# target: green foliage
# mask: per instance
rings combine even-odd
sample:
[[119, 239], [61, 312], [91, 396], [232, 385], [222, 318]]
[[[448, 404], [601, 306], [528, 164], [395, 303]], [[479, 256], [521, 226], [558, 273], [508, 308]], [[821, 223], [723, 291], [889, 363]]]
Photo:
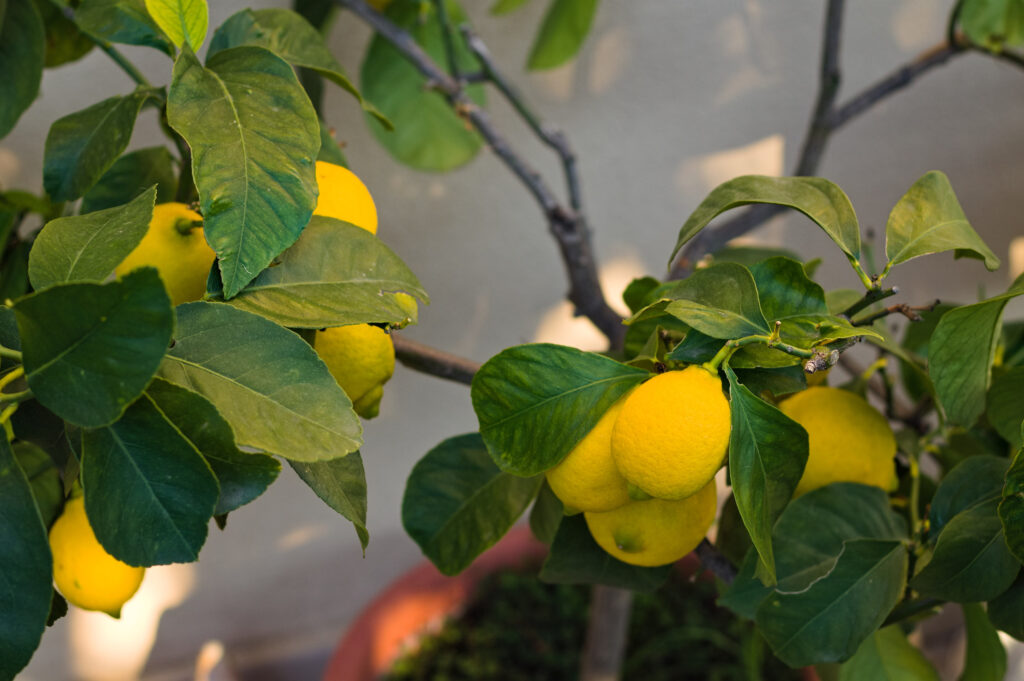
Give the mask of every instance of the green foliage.
[[532, 70], [550, 69], [561, 65], [572, 59], [579, 51], [589, 32], [600, 0], [552, 0], [529, 54], [527, 67]]
[[44, 67], [45, 49], [45, 28], [33, 0], [5, 0], [0, 6], [0, 72], [4, 73], [4, 78], [0, 80], [0, 139], [9, 134], [22, 114], [32, 103], [38, 93]]
[[959, 681], [1003, 681], [1007, 670], [1007, 655], [995, 629], [987, 616], [983, 607], [977, 603], [962, 604], [966, 632], [967, 644], [964, 669]]
[[75, 61], [86, 55], [94, 46], [93, 42], [79, 30], [75, 23], [64, 15], [59, 4], [50, 0], [34, 0], [45, 27], [45, 68], [51, 68]]
[[345, 456], [325, 461], [311, 462], [289, 461], [290, 465], [311, 490], [331, 508], [353, 523], [364, 553], [369, 541], [369, 533], [366, 527], [367, 501], [367, 489], [364, 469], [360, 452], [356, 451]]
[[98, 39], [114, 43], [153, 47], [173, 58], [175, 51], [175, 47], [147, 11], [145, 0], [82, 0], [75, 14], [75, 21], [80, 29]]
[[1016, 47], [1024, 44], [1024, 3], [1019, 0], [964, 0], [959, 7], [959, 23], [970, 40], [994, 51], [1000, 51], [1007, 47]]
[[198, 51], [206, 37], [208, 26], [208, 12], [206, 0], [145, 0], [145, 6], [151, 17], [175, 46], [181, 49], [186, 42], [193, 53]]
[[1002, 496], [998, 509], [998, 513], [1004, 532], [1007, 546], [1012, 554], [1024, 564], [1024, 450], [1020, 450], [1006, 474], [1005, 484], [1002, 490]]
[[939, 681], [939, 676], [931, 664], [916, 647], [911, 644], [899, 626], [891, 625], [880, 629], [862, 643], [855, 654], [840, 667], [838, 681], [858, 681], [864, 679], [885, 679], [889, 681]]
[[127, 203], [144, 190], [157, 184], [156, 203], [164, 203], [173, 201], [176, 195], [178, 182], [175, 172], [176, 160], [165, 147], [157, 146], [136, 150], [119, 157], [83, 197], [79, 212], [83, 214], [114, 207]]

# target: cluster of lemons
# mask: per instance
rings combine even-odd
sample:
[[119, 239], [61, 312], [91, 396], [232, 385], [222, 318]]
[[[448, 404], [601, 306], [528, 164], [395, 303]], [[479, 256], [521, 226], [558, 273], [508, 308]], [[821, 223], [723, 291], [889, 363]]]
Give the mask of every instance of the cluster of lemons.
[[[80, 494], [69, 499], [50, 531], [50, 545], [53, 556], [55, 585], [67, 601], [83, 609], [101, 611], [118, 617], [122, 606], [137, 592], [146, 569], [124, 564], [105, 551], [95, 536], [86, 516], [84, 499]], [[157, 268], [173, 305], [199, 300], [205, 295], [207, 278], [216, 256], [202, 233], [202, 216], [183, 203], [170, 202], [156, 205], [146, 234], [136, 247], [115, 270], [117, 277], [144, 265]], [[312, 345], [335, 379], [352, 401], [354, 410], [365, 419], [377, 416], [384, 386], [394, 372], [395, 355], [391, 337], [382, 329], [367, 323], [318, 330]], [[376, 234], [378, 225], [377, 212], [370, 192], [357, 176], [344, 167], [318, 161], [315, 168], [320, 197], [313, 214], [343, 220]]]
[[[674, 562], [698, 546], [715, 519], [717, 508], [715, 476], [725, 461], [731, 433], [731, 412], [719, 376], [694, 364], [682, 370], [658, 374], [614, 403], [560, 464], [546, 472], [548, 484], [570, 513], [582, 512], [592, 537], [607, 553], [629, 564], [654, 567]], [[892, 490], [896, 481], [893, 459], [897, 444], [886, 419], [863, 399], [850, 391], [821, 386], [799, 392], [780, 403], [780, 410], [807, 430], [809, 439], [809, 459], [795, 492], [796, 496], [836, 481], [852, 481]]]

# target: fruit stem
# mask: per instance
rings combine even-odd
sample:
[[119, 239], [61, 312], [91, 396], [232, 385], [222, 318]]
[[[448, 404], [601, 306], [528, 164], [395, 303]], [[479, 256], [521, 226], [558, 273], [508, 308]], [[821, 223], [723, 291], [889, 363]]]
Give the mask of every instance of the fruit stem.
[[13, 359], [20, 362], [22, 359], [22, 353], [18, 351], [2, 346], [0, 346], [0, 357], [4, 357], [8, 358]]
[[794, 346], [781, 341], [778, 336], [779, 323], [771, 335], [764, 335], [760, 334], [727, 341], [712, 359], [702, 365], [707, 370], [712, 373], [717, 373], [720, 366], [728, 360], [735, 351], [744, 346], [756, 343], [763, 343], [770, 348], [777, 349], [791, 355], [805, 359], [811, 359], [815, 357], [815, 352]]
[[177, 232], [183, 236], [188, 236], [191, 232], [194, 229], [203, 225], [202, 221], [194, 221], [187, 218], [179, 218], [175, 220], [174, 227]]

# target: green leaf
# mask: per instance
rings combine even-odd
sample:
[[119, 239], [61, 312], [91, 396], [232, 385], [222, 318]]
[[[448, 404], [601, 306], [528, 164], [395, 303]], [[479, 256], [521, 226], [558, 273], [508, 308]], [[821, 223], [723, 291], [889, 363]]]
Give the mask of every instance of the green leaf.
[[326, 461], [312, 462], [289, 461], [290, 465], [310, 489], [331, 508], [353, 523], [364, 553], [369, 541], [369, 535], [366, 525], [367, 503], [367, 488], [363, 463], [360, 452], [356, 451], [344, 456]]
[[331, 135], [331, 133], [324, 120], [319, 120], [320, 130], [321, 146], [316, 160], [325, 161], [348, 168], [348, 162], [337, 141]]
[[0, 4], [0, 73], [5, 74], [0, 80], [0, 139], [9, 134], [22, 114], [34, 101], [38, 93], [44, 67], [45, 49], [44, 25], [33, 0], [7, 0]]
[[964, 669], [959, 681], [1003, 681], [1007, 668], [1007, 655], [996, 630], [989, 619], [984, 608], [978, 603], [962, 604], [967, 642]]
[[988, 603], [987, 614], [994, 626], [1000, 630], [1019, 640], [1024, 641], [1024, 576], [1020, 576], [1011, 588]]
[[1000, 500], [992, 499], [972, 506], [953, 517], [939, 535], [931, 560], [920, 569], [910, 582], [911, 586], [924, 595], [962, 603], [990, 600], [1005, 591], [1014, 581], [1020, 569], [1020, 563], [1008, 549], [997, 509]]
[[957, 257], [971, 257], [983, 260], [986, 268], [991, 271], [999, 268], [999, 260], [972, 228], [967, 220], [946, 175], [938, 171], [931, 171], [920, 178], [899, 201], [891, 213], [886, 228], [886, 255], [888, 259], [885, 271], [895, 265], [923, 255], [954, 250]]
[[59, 284], [21, 299], [15, 304], [19, 333], [24, 345], [23, 358], [28, 384], [37, 400], [66, 421], [85, 427], [98, 427], [113, 423], [142, 392], [157, 369], [171, 339], [174, 317], [166, 291], [155, 268], [142, 268], [108, 284], [84, 283]]
[[907, 552], [901, 541], [865, 540], [847, 541], [832, 570], [805, 590], [793, 593], [773, 593], [758, 607], [756, 618], [759, 629], [778, 657], [791, 667], [846, 660], [854, 655], [862, 642], [880, 626], [891, 609], [901, 598], [905, 585], [907, 566]]
[[145, 0], [145, 5], [151, 17], [176, 46], [181, 48], [186, 41], [192, 52], [198, 51], [206, 37], [208, 26], [208, 12], [206, 0]]
[[646, 567], [631, 565], [618, 560], [603, 550], [592, 538], [586, 524], [583, 514], [563, 517], [539, 576], [542, 581], [549, 583], [574, 584], [598, 584], [643, 592], [653, 592], [665, 582], [673, 565]]
[[232, 427], [238, 444], [252, 447], [296, 461], [319, 461], [333, 459], [356, 450], [362, 443], [362, 427], [351, 407], [351, 403], [312, 348], [297, 335], [259, 316], [222, 304], [197, 302], [179, 306], [175, 342], [160, 368], [159, 375], [171, 382], [199, 393], [211, 401]]
[[554, 68], [563, 64], [576, 56], [590, 31], [599, 0], [552, 0], [531, 49], [526, 68], [533, 70], [540, 70]]
[[83, 197], [79, 213], [85, 214], [104, 209], [122, 205], [152, 185], [157, 184], [156, 204], [174, 201], [177, 188], [177, 179], [174, 166], [176, 161], [165, 147], [150, 147], [131, 152], [122, 156], [101, 176], [99, 180]]
[[1024, 280], [1018, 280], [1007, 292], [978, 303], [953, 309], [942, 316], [932, 337], [929, 347], [929, 373], [933, 381], [939, 400], [951, 425], [970, 427], [983, 412], [990, 381], [991, 368], [999, 335], [999, 329], [1003, 310], [1009, 300], [1024, 293]]
[[939, 681], [938, 673], [924, 655], [908, 641], [906, 636], [898, 625], [891, 625], [875, 632], [863, 642], [852, 657], [840, 667], [838, 681], [864, 681], [869, 679], [891, 681]]
[[738, 509], [771, 583], [775, 581], [775, 563], [772, 545], [772, 529], [791, 497], [801, 477], [808, 455], [808, 436], [804, 429], [773, 406], [756, 397], [748, 388], [739, 384], [734, 372], [727, 368], [726, 373], [730, 387], [731, 429], [729, 447], [729, 475]]
[[176, 51], [174, 47], [148, 13], [144, 0], [83, 0], [75, 13], [75, 19], [80, 29], [103, 41], [114, 43], [153, 47], [172, 57]]
[[754, 280], [765, 319], [772, 322], [791, 317], [811, 315], [828, 315], [829, 311], [826, 304], [824, 289], [807, 276], [803, 265], [798, 261], [784, 257], [772, 257], [754, 264], [749, 268]]
[[141, 566], [196, 561], [207, 534], [207, 526], [218, 500], [219, 488], [214, 474], [192, 441], [180, 429], [180, 413], [170, 416], [146, 393], [128, 408], [120, 420], [109, 426], [83, 432], [81, 476], [87, 516], [98, 540], [109, 554], [130, 565]]
[[1024, 450], [1020, 450], [1016, 456], [1006, 475], [1005, 485], [1002, 490], [1002, 498], [998, 508], [998, 513], [1004, 530], [1007, 547], [1018, 560], [1024, 563]]
[[494, 460], [501, 469], [522, 476], [537, 475], [558, 464], [593, 427], [608, 408], [624, 394], [649, 377], [648, 372], [624, 365], [599, 355], [553, 344], [531, 344], [506, 349], [486, 362], [474, 376], [471, 389], [472, 403], [480, 424], [480, 433]]
[[243, 45], [252, 45], [268, 49], [294, 66], [310, 69], [344, 89], [357, 99], [364, 110], [388, 129], [393, 127], [389, 120], [361, 95], [327, 47], [323, 35], [301, 15], [289, 9], [243, 10], [229, 17], [215, 32], [209, 46], [208, 58], [219, 51]]
[[960, 5], [959, 24], [970, 40], [991, 50], [998, 52], [1007, 47], [1015, 47], [1024, 44], [1024, 4], [1019, 0], [966, 0]]
[[87, 54], [94, 47], [94, 43], [78, 29], [74, 22], [65, 16], [58, 4], [49, 0], [34, 0], [45, 28], [45, 68], [51, 68], [76, 61]]
[[530, 512], [529, 523], [532, 532], [538, 540], [550, 545], [553, 541], [560, 523], [564, 515], [564, 507], [562, 503], [554, 493], [545, 479], [541, 486]]
[[46, 625], [52, 597], [52, 561], [46, 529], [35, 505], [29, 483], [17, 462], [5, 437], [0, 437], [0, 517], [4, 518], [0, 526], [0, 612], [4, 613], [0, 620], [0, 678], [11, 679], [27, 664], [38, 645]]
[[988, 420], [1001, 436], [1008, 441], [1013, 449], [1018, 449], [1023, 445], [1021, 430], [1021, 424], [1024, 419], [1024, 367], [1014, 367], [994, 381], [987, 395], [986, 402], [987, 406], [986, 411]]
[[385, 323], [403, 326], [417, 318], [416, 305], [408, 300], [410, 295], [429, 302], [429, 297], [414, 274], [381, 240], [364, 229], [331, 218], [314, 216], [297, 242], [282, 254], [275, 266], [265, 270], [228, 303], [234, 306], [263, 316], [290, 328], [319, 328], [361, 323]]
[[50, 128], [46, 141], [43, 162], [43, 183], [48, 194], [54, 201], [69, 201], [80, 197], [93, 186], [118, 158], [127, 146], [140, 110], [148, 99], [162, 97], [158, 89], [139, 87], [129, 95], [112, 97], [56, 121]]
[[20, 441], [12, 443], [12, 451], [19, 466], [30, 484], [33, 496], [45, 528], [50, 527], [62, 508], [64, 500], [63, 487], [59, 471], [48, 453], [30, 442]]
[[146, 389], [145, 395], [205, 459], [219, 483], [219, 496], [213, 515], [224, 515], [258, 498], [276, 478], [282, 468], [277, 461], [268, 456], [240, 451], [235, 444], [234, 435], [229, 425], [210, 402], [198, 394], [156, 377]]
[[931, 501], [929, 515], [929, 533], [932, 538], [937, 537], [952, 518], [958, 514], [978, 504], [1000, 498], [1009, 465], [1005, 458], [989, 455], [973, 455], [956, 465], [944, 476]]
[[[441, 94], [427, 87], [425, 77], [383, 37], [376, 35], [372, 41], [361, 66], [360, 79], [365, 98], [374, 103], [394, 125], [392, 132], [374, 117], [368, 116], [367, 121], [375, 137], [399, 161], [417, 169], [433, 171], [448, 171], [467, 163], [476, 155], [483, 144], [479, 135], [467, 127], [467, 123], [455, 113]], [[432, 5], [406, 2], [394, 2], [387, 10], [387, 17], [407, 31], [436, 63], [447, 63], [439, 20]], [[478, 66], [461, 37], [454, 38], [457, 60], [463, 70], [469, 72]], [[469, 21], [460, 6], [451, 0], [446, 0], [447, 13], [452, 27]], [[485, 105], [484, 89], [478, 85], [467, 87], [467, 94], [480, 106]]]
[[443, 574], [454, 575], [468, 567], [476, 557], [499, 540], [511, 527], [537, 494], [543, 480], [541, 476], [525, 478], [501, 471], [491, 459], [479, 434], [473, 433], [448, 439], [429, 451], [414, 467], [408, 479], [402, 503], [402, 520], [405, 530]]
[[525, 5], [530, 0], [496, 0], [489, 10], [492, 15], [501, 15], [509, 13]]
[[860, 255], [860, 232], [855, 212], [847, 196], [838, 186], [822, 178], [808, 177], [786, 177], [778, 178], [748, 174], [726, 182], [714, 189], [688, 219], [681, 229], [676, 245], [669, 260], [670, 264], [682, 247], [714, 218], [725, 211], [744, 205], [762, 203], [781, 205], [800, 211], [821, 227], [849, 258], [856, 260]]
[[29, 257], [28, 274], [34, 288], [38, 290], [57, 284], [74, 281], [103, 281], [114, 269], [139, 243], [147, 232], [156, 196], [156, 186], [151, 186], [148, 191], [144, 191], [127, 204], [83, 215], [58, 218], [46, 224], [37, 237]]
[[243, 46], [219, 52], [210, 58], [205, 69], [191, 52], [184, 50], [175, 63], [168, 103], [168, 121], [188, 142], [193, 154], [192, 168], [204, 218], [204, 234], [218, 256], [227, 299], [232, 297], [298, 238], [315, 208], [317, 193], [314, 164], [320, 142], [319, 124], [312, 106], [289, 64], [269, 51], [259, 47]]

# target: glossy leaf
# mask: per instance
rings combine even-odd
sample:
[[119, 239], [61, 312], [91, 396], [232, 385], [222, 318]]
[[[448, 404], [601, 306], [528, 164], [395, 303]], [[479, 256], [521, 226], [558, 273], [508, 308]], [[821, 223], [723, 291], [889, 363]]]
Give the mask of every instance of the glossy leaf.
[[506, 533], [535, 497], [543, 480], [541, 476], [525, 478], [501, 471], [491, 459], [479, 434], [473, 433], [448, 439], [427, 453], [414, 467], [408, 479], [402, 503], [402, 520], [405, 530], [443, 574], [454, 575], [468, 567], [476, 557], [499, 540]]
[[369, 541], [369, 535], [366, 525], [367, 503], [367, 488], [363, 463], [360, 452], [356, 451], [344, 456], [326, 461], [314, 462], [289, 461], [290, 465], [310, 489], [331, 508], [353, 523], [364, 553]]
[[983, 260], [986, 268], [991, 271], [998, 268], [999, 260], [972, 228], [966, 218], [947, 177], [941, 172], [931, 171], [920, 178], [899, 201], [891, 213], [886, 228], [886, 255], [888, 259], [886, 270], [892, 266], [923, 255], [954, 250], [957, 257], [966, 256]]
[[988, 603], [987, 613], [990, 620], [997, 629], [1006, 633], [1020, 641], [1024, 641], [1024, 576], [1019, 576], [1016, 582], [1006, 591]]
[[791, 317], [807, 315], [828, 315], [829, 311], [826, 302], [823, 288], [807, 276], [802, 263], [789, 258], [775, 256], [750, 265], [750, 271], [754, 279], [764, 317], [771, 322]]
[[265, 270], [228, 303], [241, 309], [256, 313], [290, 328], [319, 328], [360, 323], [386, 323], [402, 326], [417, 319], [417, 306], [408, 296], [414, 296], [425, 302], [430, 300], [416, 276], [380, 239], [361, 228], [330, 218], [314, 216], [297, 242], [280, 256], [275, 266]]
[[186, 42], [193, 52], [198, 51], [206, 37], [208, 26], [208, 12], [206, 0], [145, 0], [146, 9], [151, 17], [176, 46], [181, 48]]
[[93, 42], [79, 30], [74, 21], [65, 16], [59, 4], [50, 0], [35, 0], [35, 4], [45, 27], [45, 68], [52, 68], [76, 61], [84, 56], [95, 46]]
[[[479, 135], [467, 127], [467, 123], [455, 113], [441, 94], [427, 87], [425, 77], [383, 37], [377, 35], [373, 39], [361, 66], [360, 78], [363, 94], [395, 125], [392, 132], [370, 115], [367, 121], [375, 137], [399, 161], [417, 169], [433, 171], [447, 171], [467, 163], [476, 155], [482, 145]], [[432, 5], [394, 1], [387, 10], [388, 17], [408, 32], [436, 63], [447, 63], [440, 25]], [[458, 62], [466, 73], [478, 66], [462, 39], [456, 35], [454, 42]], [[446, 8], [452, 27], [468, 21], [466, 15], [453, 0], [446, 0]], [[484, 105], [484, 91], [479, 85], [467, 87], [467, 94], [479, 105]]]
[[1022, 445], [1021, 425], [1024, 420], [1024, 367], [1014, 367], [994, 381], [987, 395], [986, 401], [987, 405], [986, 412], [988, 420], [1004, 439], [1008, 441], [1013, 449], [1019, 449]]
[[21, 299], [14, 305], [20, 336], [24, 345], [23, 358], [28, 384], [38, 401], [65, 420], [84, 427], [98, 427], [112, 423], [143, 390], [156, 371], [170, 341], [174, 320], [169, 298], [155, 268], [142, 268], [126, 275], [122, 280], [106, 284], [86, 283], [59, 284]]
[[1018, 0], [966, 0], [961, 4], [958, 18], [960, 26], [971, 41], [997, 52], [1006, 47], [1014, 47], [1024, 44], [1024, 5]]
[[29, 483], [35, 503], [39, 511], [44, 527], [50, 527], [62, 508], [64, 500], [63, 487], [59, 471], [48, 453], [34, 444], [24, 441], [16, 441], [11, 446], [14, 457]]
[[973, 455], [953, 467], [943, 478], [931, 500], [929, 515], [929, 533], [931, 537], [938, 537], [948, 522], [959, 513], [974, 506], [1000, 497], [1009, 464], [1005, 458], [989, 455]]
[[44, 67], [45, 49], [45, 31], [41, 16], [32, 0], [5, 0], [0, 6], [0, 73], [5, 74], [0, 80], [0, 139], [9, 134], [22, 114], [34, 101], [38, 93]]
[[84, 214], [125, 204], [144, 190], [156, 184], [157, 188], [156, 203], [163, 203], [173, 201], [177, 190], [176, 161], [165, 147], [149, 147], [131, 152], [122, 156], [101, 176], [99, 180], [83, 197], [79, 213]]
[[822, 178], [808, 177], [774, 177], [747, 175], [726, 182], [714, 189], [688, 219], [680, 231], [676, 245], [669, 260], [673, 260], [680, 249], [715, 217], [732, 208], [755, 203], [766, 203], [790, 207], [803, 213], [822, 228], [826, 233], [850, 258], [857, 259], [860, 255], [860, 232], [855, 212], [847, 196], [838, 186]]
[[564, 506], [545, 481], [541, 486], [530, 512], [529, 523], [532, 533], [538, 540], [550, 545], [553, 541], [564, 514]]
[[319, 461], [337, 458], [356, 450], [362, 443], [362, 428], [349, 400], [312, 348], [296, 334], [261, 317], [223, 304], [197, 302], [179, 306], [175, 343], [160, 368], [159, 375], [171, 382], [199, 393], [208, 399], [231, 425], [238, 443], [297, 461]]
[[773, 406], [755, 396], [748, 388], [739, 384], [735, 373], [727, 367], [726, 372], [730, 387], [731, 429], [729, 447], [729, 474], [737, 507], [760, 558], [769, 584], [775, 582], [775, 562], [772, 544], [772, 528], [792, 496], [801, 477], [808, 455], [808, 436], [804, 429]]
[[598, 0], [552, 0], [531, 49], [526, 68], [533, 70], [540, 70], [554, 68], [567, 62], [579, 52], [591, 28], [598, 5]]
[[168, 103], [168, 120], [188, 142], [193, 154], [192, 171], [199, 193], [206, 239], [217, 253], [226, 297], [231, 298], [297, 239], [312, 213], [318, 195], [313, 163], [320, 145], [319, 124], [313, 107], [288, 63], [264, 48], [245, 46], [222, 51], [209, 58], [205, 69], [191, 52], [186, 50], [176, 60]]
[[847, 660], [854, 655], [861, 644], [880, 626], [891, 609], [901, 598], [905, 585], [907, 566], [907, 551], [901, 542], [863, 539], [845, 542], [832, 570], [803, 591], [792, 593], [773, 593], [758, 608], [756, 616], [758, 627], [777, 657], [792, 667]]
[[28, 274], [34, 288], [40, 290], [56, 284], [75, 281], [103, 281], [114, 269], [139, 243], [146, 233], [152, 216], [156, 195], [156, 187], [152, 186], [124, 205], [83, 215], [58, 218], [46, 224], [37, 236], [29, 257]]
[[84, 431], [82, 439], [82, 484], [85, 494], [86, 514], [98, 540], [109, 553], [129, 565], [142, 566], [195, 561], [207, 535], [207, 526], [218, 500], [219, 488], [214, 474], [193, 443], [147, 393], [130, 406], [120, 420], [107, 427]]
[[871, 679], [890, 681], [939, 681], [938, 673], [922, 652], [912, 645], [898, 625], [891, 625], [875, 632], [863, 642], [852, 657], [840, 667], [837, 681], [864, 681]]
[[233, 511], [260, 496], [279, 474], [281, 466], [274, 458], [260, 454], [240, 451], [235, 444], [234, 435], [229, 425], [210, 402], [200, 395], [156, 377], [147, 388], [145, 395], [162, 414], [204, 458], [215, 476], [219, 485], [219, 496], [213, 515], [222, 515]]
[[480, 433], [494, 460], [501, 469], [522, 476], [537, 475], [558, 464], [593, 427], [604, 413], [617, 399], [650, 376], [648, 372], [627, 366], [596, 354], [583, 352], [570, 347], [548, 344], [532, 344], [510, 348], [491, 358], [474, 376], [471, 389], [473, 406], [480, 424]]
[[996, 631], [989, 619], [984, 608], [978, 603], [962, 604], [966, 634], [966, 652], [963, 672], [959, 681], [1003, 681], [1007, 670], [1007, 655]]
[[0, 620], [0, 678], [11, 679], [26, 665], [37, 647], [46, 625], [51, 603], [52, 560], [45, 527], [35, 505], [29, 483], [16, 461], [6, 437], [0, 437], [0, 517], [4, 518], [0, 526], [0, 612], [4, 613]]
[[1011, 466], [1007, 472], [998, 511], [1004, 530], [1006, 543], [1012, 554], [1024, 564], [1024, 450], [1020, 450], [1017, 454]]
[[606, 552], [593, 540], [587, 527], [583, 514], [563, 517], [551, 546], [550, 551], [542, 567], [539, 577], [543, 582], [570, 584], [597, 584], [643, 592], [653, 592], [665, 582], [673, 565], [646, 567], [631, 565], [617, 559]]
[[145, 0], [83, 0], [75, 12], [75, 21], [82, 30], [103, 41], [133, 45], [153, 47], [170, 56], [174, 56], [174, 47], [150, 15], [146, 7]]

